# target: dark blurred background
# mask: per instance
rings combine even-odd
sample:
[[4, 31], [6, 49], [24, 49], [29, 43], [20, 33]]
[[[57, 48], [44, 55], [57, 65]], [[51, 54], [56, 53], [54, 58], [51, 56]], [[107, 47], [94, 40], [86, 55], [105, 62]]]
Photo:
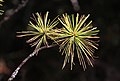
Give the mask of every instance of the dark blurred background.
[[[94, 67], [92, 69], [89, 65], [87, 70], [83, 72], [82, 66], [79, 65], [78, 60], [74, 60], [76, 64], [71, 72], [70, 68], [70, 64], [66, 64], [68, 65], [62, 70], [62, 65], [64, 58], [59, 52], [58, 47], [56, 47], [40, 51], [38, 56], [32, 57], [21, 69], [19, 73], [13, 81], [120, 81], [120, 59], [119, 61], [120, 56], [119, 52], [120, 52], [120, 12], [119, 6], [120, 6], [120, 0], [4, 0], [3, 7], [4, 11], [5, 11], [3, 15], [0, 18], [0, 71], [0, 81], [7, 81], [8, 78], [11, 74], [16, 68], [34, 49], [29, 46], [26, 42], [26, 38], [17, 38], [16, 36], [16, 32], [29, 29], [27, 26], [29, 20], [32, 15], [32, 13], [40, 12], [44, 14], [47, 11], [49, 11], [49, 18], [53, 19], [55, 17], [64, 13], [73, 14], [80, 13], [81, 15], [86, 14], [84, 15], [91, 14], [90, 18], [89, 19], [93, 20], [93, 25], [98, 27], [98, 29], [100, 29], [99, 37], [100, 35], [99, 49], [94, 52], [95, 56], [99, 56], [100, 57], [96, 59], [94, 63]], [[25, 3], [27, 1], [26, 5]]]

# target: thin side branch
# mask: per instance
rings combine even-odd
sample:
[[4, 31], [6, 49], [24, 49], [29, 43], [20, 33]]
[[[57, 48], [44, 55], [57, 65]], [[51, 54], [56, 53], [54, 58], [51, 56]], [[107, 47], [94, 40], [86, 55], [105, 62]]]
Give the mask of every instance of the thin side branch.
[[21, 9], [24, 7], [25, 7], [29, 0], [21, 0], [21, 4], [19, 4], [17, 8], [12, 11], [12, 13], [6, 16], [5, 15], [3, 19], [0, 23], [0, 28], [2, 24], [8, 20], [16, 13]]
[[12, 81], [16, 76], [21, 68], [29, 59], [37, 54], [40, 50], [53, 47], [57, 45], [51, 45], [49, 46], [44, 46], [36, 50], [23, 60], [21, 63], [12, 74], [10, 78], [9, 77], [8, 81]]

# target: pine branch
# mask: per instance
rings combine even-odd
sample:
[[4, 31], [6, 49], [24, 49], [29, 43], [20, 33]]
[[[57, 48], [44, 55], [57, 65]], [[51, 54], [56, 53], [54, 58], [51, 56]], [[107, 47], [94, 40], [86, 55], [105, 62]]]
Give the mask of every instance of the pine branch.
[[57, 45], [52, 45], [48, 46], [44, 46], [36, 50], [24, 59], [21, 63], [12, 74], [8, 80], [8, 81], [12, 81], [16, 76], [23, 65], [32, 57], [38, 54], [39, 51], [45, 49], [50, 48], [55, 46]]

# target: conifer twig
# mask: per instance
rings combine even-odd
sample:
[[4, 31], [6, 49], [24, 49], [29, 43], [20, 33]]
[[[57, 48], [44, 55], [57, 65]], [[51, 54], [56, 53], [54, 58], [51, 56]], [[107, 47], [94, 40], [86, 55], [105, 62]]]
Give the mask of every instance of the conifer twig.
[[12, 81], [16, 76], [21, 68], [29, 59], [37, 54], [40, 50], [50, 48], [55, 46], [57, 45], [52, 45], [48, 46], [44, 46], [35, 50], [33, 53], [29, 54], [30, 55], [26, 57], [20, 64], [12, 74], [8, 80], [8, 81]]

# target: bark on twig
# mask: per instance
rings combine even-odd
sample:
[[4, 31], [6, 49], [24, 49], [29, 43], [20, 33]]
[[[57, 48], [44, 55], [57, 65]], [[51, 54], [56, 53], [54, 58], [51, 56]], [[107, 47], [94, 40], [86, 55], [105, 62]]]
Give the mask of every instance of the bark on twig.
[[57, 45], [51, 45], [49, 46], [44, 46], [34, 51], [33, 53], [29, 54], [29, 56], [24, 59], [21, 63], [12, 74], [10, 78], [9, 77], [8, 81], [12, 81], [16, 76], [21, 68], [29, 59], [37, 54], [40, 50], [53, 47]]

